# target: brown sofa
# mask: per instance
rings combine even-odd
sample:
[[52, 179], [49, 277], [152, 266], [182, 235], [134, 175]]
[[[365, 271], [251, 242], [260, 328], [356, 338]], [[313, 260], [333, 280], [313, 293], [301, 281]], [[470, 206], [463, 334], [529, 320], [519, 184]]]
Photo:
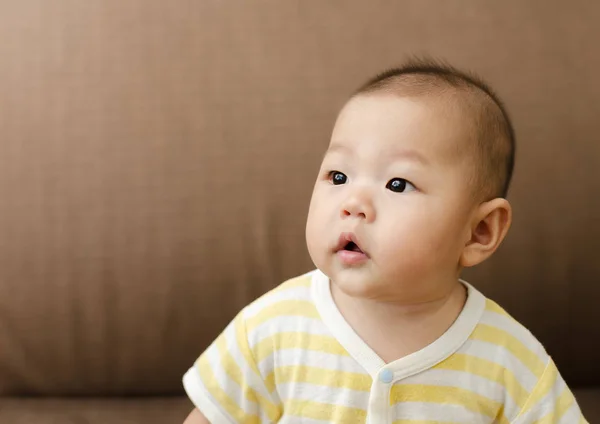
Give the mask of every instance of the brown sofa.
[[69, 424], [180, 423], [193, 406], [182, 394], [181, 375], [242, 306], [284, 279], [312, 269], [304, 241], [304, 225], [311, 187], [337, 111], [348, 93], [366, 78], [414, 53], [427, 53], [482, 73], [504, 98], [513, 117], [518, 137], [517, 164], [510, 199], [514, 207], [514, 225], [505, 243], [493, 259], [464, 276], [526, 324], [546, 346], [576, 394], [590, 423], [600, 422], [600, 258], [600, 56], [598, 52], [600, 5], [591, 2], [363, 1], [259, 1], [255, 2], [127, 0], [35, 0], [0, 2], [0, 308], [0, 424]]

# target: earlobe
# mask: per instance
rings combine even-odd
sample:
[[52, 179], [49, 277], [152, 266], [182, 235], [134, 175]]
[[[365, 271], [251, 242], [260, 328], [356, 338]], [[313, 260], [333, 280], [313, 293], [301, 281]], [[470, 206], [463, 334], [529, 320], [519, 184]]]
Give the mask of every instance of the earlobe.
[[512, 216], [512, 209], [508, 201], [503, 198], [497, 198], [481, 204], [475, 213], [471, 222], [470, 235], [461, 255], [460, 262], [460, 267], [472, 267], [482, 262], [492, 255], [499, 246], [505, 237], [511, 224]]

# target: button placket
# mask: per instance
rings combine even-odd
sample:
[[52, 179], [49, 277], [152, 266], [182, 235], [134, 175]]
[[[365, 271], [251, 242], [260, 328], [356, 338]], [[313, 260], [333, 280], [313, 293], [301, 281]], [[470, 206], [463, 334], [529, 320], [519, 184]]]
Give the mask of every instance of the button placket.
[[373, 383], [371, 390], [371, 396], [368, 413], [367, 424], [387, 424], [391, 423], [392, 415], [391, 416], [390, 398], [391, 388], [395, 379], [395, 374], [391, 369], [383, 368], [374, 376]]

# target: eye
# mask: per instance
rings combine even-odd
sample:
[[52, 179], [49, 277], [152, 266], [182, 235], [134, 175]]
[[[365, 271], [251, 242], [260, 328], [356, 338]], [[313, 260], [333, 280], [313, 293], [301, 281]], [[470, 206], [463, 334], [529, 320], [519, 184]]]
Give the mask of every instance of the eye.
[[386, 188], [394, 192], [400, 193], [410, 191], [416, 190], [413, 184], [404, 179], [400, 178], [393, 178], [386, 184]]
[[337, 171], [333, 171], [329, 172], [329, 179], [333, 185], [339, 185], [343, 184], [347, 182], [347, 176], [341, 172]]

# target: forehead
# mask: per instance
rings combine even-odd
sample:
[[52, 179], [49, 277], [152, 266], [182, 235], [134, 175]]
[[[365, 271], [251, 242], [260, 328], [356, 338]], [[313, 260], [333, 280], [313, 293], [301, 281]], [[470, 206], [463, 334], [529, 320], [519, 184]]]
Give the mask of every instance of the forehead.
[[383, 156], [393, 155], [399, 151], [406, 152], [413, 152], [423, 157], [429, 162], [445, 162], [456, 157], [466, 143], [469, 135], [463, 112], [452, 99], [435, 98], [431, 96], [407, 97], [390, 94], [375, 93], [354, 97], [341, 110], [333, 130], [330, 149], [358, 151], [359, 153], [378, 152]]

